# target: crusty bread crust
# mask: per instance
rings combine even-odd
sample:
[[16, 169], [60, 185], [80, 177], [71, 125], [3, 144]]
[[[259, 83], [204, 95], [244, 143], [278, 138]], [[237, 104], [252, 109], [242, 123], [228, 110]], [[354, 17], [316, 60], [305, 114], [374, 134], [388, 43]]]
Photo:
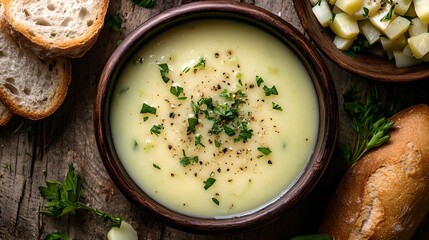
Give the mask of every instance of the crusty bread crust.
[[20, 5], [28, 4], [28, 1], [8, 0], [3, 0], [4, 7], [5, 27], [7, 30], [20, 46], [25, 48], [37, 54], [41, 58], [50, 58], [63, 57], [78, 58], [83, 56], [93, 45], [96, 41], [104, 23], [104, 19], [109, 5], [109, 0], [102, 0], [98, 9], [97, 10], [97, 16], [88, 31], [80, 36], [72, 39], [68, 39], [51, 41], [47, 38], [40, 35], [33, 29], [30, 29], [23, 24], [23, 19], [16, 19], [16, 15], [10, 11], [13, 4], [22, 4]]
[[2, 126], [6, 125], [13, 116], [14, 115], [1, 101], [0, 104], [0, 126]]
[[336, 192], [330, 202], [322, 222], [320, 232], [332, 235], [336, 240], [393, 239], [404, 240], [411, 238], [429, 210], [429, 106], [421, 104], [407, 108], [392, 117], [395, 122], [390, 141], [383, 146], [370, 152], [350, 168], [343, 178]]

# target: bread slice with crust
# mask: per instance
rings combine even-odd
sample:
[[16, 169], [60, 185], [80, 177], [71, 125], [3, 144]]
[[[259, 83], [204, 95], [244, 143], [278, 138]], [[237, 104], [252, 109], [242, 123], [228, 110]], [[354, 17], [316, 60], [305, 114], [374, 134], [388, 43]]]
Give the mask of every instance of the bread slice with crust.
[[6, 27], [13, 37], [20, 45], [36, 53], [40, 58], [50, 58], [62, 56], [77, 58], [83, 56], [90, 49], [97, 39], [103, 25], [106, 12], [109, 4], [109, 0], [93, 0], [89, 1], [75, 0], [3, 0]]
[[19, 47], [8, 33], [4, 30], [1, 18], [1, 0], [0, 2], [0, 101], [14, 113], [23, 117], [34, 120], [42, 119], [52, 114], [61, 104], [66, 96], [68, 87], [71, 79], [71, 64], [68, 58], [60, 58], [45, 60], [41, 60], [34, 54]]
[[0, 104], [0, 126], [2, 126], [6, 125], [13, 116], [13, 114], [1, 101]]

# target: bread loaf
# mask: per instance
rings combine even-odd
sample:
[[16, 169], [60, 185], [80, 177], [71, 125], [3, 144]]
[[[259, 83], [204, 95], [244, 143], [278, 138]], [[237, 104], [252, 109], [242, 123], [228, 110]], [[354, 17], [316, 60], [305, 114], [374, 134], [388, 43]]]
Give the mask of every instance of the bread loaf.
[[6, 125], [13, 116], [13, 114], [1, 101], [0, 103], [0, 126]]
[[[71, 64], [69, 60], [65, 58], [60, 58], [45, 60], [41, 60], [34, 54], [19, 47], [5, 30], [2, 20], [1, 1], [0, 2], [0, 101], [9, 109], [16, 114], [29, 119], [36, 120], [47, 117], [55, 111], [62, 103], [66, 95], [71, 76]], [[4, 112], [6, 117], [10, 118], [10, 116]]]
[[428, 212], [429, 208], [429, 107], [425, 105], [417, 105], [405, 109], [392, 117], [395, 122], [390, 141], [381, 147], [368, 153], [347, 171], [329, 204], [321, 225], [321, 232], [332, 235], [337, 240], [354, 240], [375, 239], [392, 240], [396, 239], [405, 240], [410, 239]]
[[6, 27], [13, 37], [20, 45], [34, 52], [41, 58], [52, 58], [62, 56], [75, 58], [83, 56], [91, 47], [95, 42], [103, 25], [106, 12], [109, 4], [109, 0], [94, 0], [90, 1], [72, 0], [3, 0], [4, 6]]

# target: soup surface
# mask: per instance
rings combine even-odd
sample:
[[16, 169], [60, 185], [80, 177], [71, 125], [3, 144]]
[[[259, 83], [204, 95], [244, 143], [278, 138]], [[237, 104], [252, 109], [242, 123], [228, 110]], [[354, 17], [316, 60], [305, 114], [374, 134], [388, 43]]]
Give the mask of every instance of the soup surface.
[[255, 27], [238, 21], [213, 19], [190, 21], [163, 32], [143, 46], [125, 67], [118, 80], [113, 93], [110, 112], [111, 129], [118, 156], [129, 175], [146, 193], [167, 207], [188, 215], [204, 217], [222, 217], [245, 214], [261, 207], [278, 197], [294, 182], [312, 154], [318, 130], [318, 107], [315, 92], [310, 78], [304, 67], [289, 48], [273, 36]]

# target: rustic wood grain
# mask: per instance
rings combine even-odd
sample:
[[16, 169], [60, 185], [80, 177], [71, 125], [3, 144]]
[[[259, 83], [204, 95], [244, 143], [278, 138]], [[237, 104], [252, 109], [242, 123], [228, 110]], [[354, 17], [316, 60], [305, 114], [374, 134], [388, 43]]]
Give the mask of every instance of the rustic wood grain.
[[[47, 233], [55, 231], [64, 231], [73, 239], [105, 239], [109, 228], [96, 216], [80, 212], [57, 220], [41, 215], [44, 202], [37, 189], [48, 179], [58, 180], [63, 179], [70, 163], [74, 163], [76, 170], [83, 176], [83, 197], [90, 205], [111, 213], [125, 217], [138, 231], [140, 239], [173, 239], [177, 240], [186, 239], [202, 240], [217, 239], [247, 239], [251, 240], [268, 239], [288, 239], [292, 236], [316, 232], [323, 207], [342, 172], [334, 166], [330, 168], [320, 183], [306, 199], [279, 219], [259, 229], [239, 234], [211, 236], [198, 235], [179, 231], [169, 227], [140, 210], [138, 206], [131, 204], [119, 191], [106, 173], [97, 149], [93, 132], [92, 114], [98, 79], [105, 63], [116, 46], [116, 41], [122, 39], [144, 21], [167, 9], [194, 1], [192, 0], [155, 0], [154, 9], [145, 9], [135, 6], [131, 0], [111, 0], [107, 18], [119, 14], [123, 20], [122, 32], [117, 33], [107, 28], [103, 29], [96, 44], [83, 58], [73, 60], [73, 77], [66, 100], [59, 110], [46, 119], [38, 121], [30, 121], [16, 116], [6, 127], [0, 127], [0, 240], [19, 239], [43, 239]], [[389, 100], [401, 99], [407, 104], [422, 102], [429, 103], [429, 87], [427, 81], [399, 84], [376, 83], [380, 90], [380, 94]], [[244, 0], [244, 2], [262, 7], [280, 16], [302, 31], [304, 31], [296, 15], [292, 0]], [[368, 85], [367, 81], [342, 69], [326, 60], [333, 77], [341, 101], [341, 94], [351, 85]], [[353, 136], [344, 112], [340, 109], [340, 128], [338, 141], [345, 142], [353, 141]], [[429, 239], [429, 221], [424, 221], [416, 239]]]

